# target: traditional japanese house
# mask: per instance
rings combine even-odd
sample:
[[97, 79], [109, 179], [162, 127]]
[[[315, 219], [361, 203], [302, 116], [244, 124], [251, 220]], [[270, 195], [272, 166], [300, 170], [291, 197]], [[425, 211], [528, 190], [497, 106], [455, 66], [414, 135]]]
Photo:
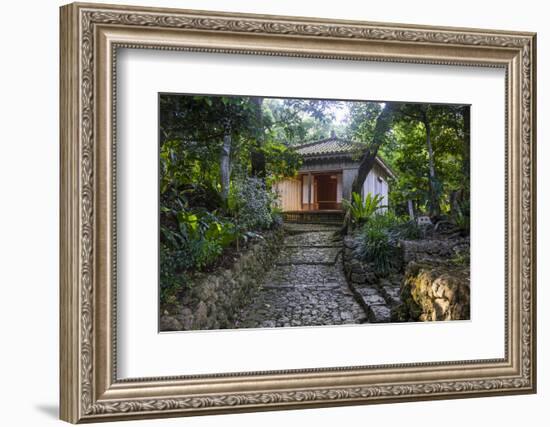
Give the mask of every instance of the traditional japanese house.
[[[278, 205], [285, 213], [317, 213], [342, 212], [342, 199], [350, 199], [352, 184], [357, 174], [359, 165], [359, 158], [356, 144], [350, 141], [339, 138], [333, 132], [330, 138], [307, 143], [300, 146], [296, 150], [302, 157], [303, 162], [296, 178], [288, 178], [278, 182], [274, 187], [278, 195]], [[379, 194], [383, 197], [382, 205], [387, 205], [388, 195], [388, 178], [395, 176], [391, 170], [378, 155], [375, 164], [365, 181], [362, 190], [362, 197], [365, 198], [368, 193]]]

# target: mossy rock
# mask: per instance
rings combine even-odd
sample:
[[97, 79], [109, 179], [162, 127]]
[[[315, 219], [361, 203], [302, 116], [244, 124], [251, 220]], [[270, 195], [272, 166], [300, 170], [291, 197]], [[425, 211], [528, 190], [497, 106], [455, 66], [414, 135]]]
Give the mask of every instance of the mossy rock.
[[465, 266], [458, 266], [448, 262], [413, 262], [408, 263], [405, 272], [405, 277], [401, 291], [401, 298], [407, 306], [412, 320], [448, 320], [469, 319], [470, 294], [469, 267]]

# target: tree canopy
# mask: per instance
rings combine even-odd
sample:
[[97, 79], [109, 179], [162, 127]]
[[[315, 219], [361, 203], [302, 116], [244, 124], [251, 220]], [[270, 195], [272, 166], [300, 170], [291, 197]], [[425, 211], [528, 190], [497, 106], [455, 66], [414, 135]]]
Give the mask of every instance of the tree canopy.
[[398, 215], [408, 215], [411, 203], [416, 213], [439, 217], [466, 210], [469, 197], [469, 107], [460, 105], [269, 98], [258, 97], [161, 94], [159, 109], [161, 236], [161, 262], [167, 263], [163, 271], [175, 275], [191, 266], [207, 266], [228, 245], [239, 245], [249, 233], [270, 227], [276, 215], [270, 190], [273, 183], [282, 178], [295, 176], [302, 162], [295, 150], [302, 143], [329, 137], [333, 131], [340, 137], [354, 142], [356, 149], [355, 157], [360, 163], [359, 172], [353, 186], [353, 192], [359, 192], [378, 155], [394, 170], [395, 176], [390, 182], [389, 202], [391, 210]]

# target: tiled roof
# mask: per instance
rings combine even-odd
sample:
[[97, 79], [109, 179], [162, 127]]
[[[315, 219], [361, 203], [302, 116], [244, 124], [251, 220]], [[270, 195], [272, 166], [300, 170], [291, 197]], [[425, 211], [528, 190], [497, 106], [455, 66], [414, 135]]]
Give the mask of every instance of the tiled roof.
[[330, 155], [331, 154], [349, 154], [353, 152], [354, 148], [352, 142], [340, 139], [335, 137], [325, 139], [300, 145], [296, 150], [296, 152], [304, 156]]
[[[334, 136], [329, 138], [312, 142], [301, 145], [296, 148], [296, 152], [301, 155], [306, 159], [308, 158], [312, 161], [315, 161], [318, 157], [324, 158], [332, 156], [349, 156], [354, 153], [357, 149], [353, 142], [341, 139]], [[377, 164], [390, 176], [394, 177], [395, 175], [389, 166], [377, 155], [376, 160]]]

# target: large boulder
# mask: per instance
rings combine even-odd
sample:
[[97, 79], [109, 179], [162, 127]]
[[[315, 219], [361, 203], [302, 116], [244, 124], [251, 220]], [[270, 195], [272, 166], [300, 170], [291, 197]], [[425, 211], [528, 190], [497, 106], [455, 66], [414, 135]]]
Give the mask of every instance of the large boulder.
[[417, 321], [456, 320], [466, 320], [470, 318], [470, 266], [458, 265], [448, 262], [439, 262], [433, 261], [410, 262], [407, 266], [403, 283], [401, 289], [401, 298], [403, 302], [400, 312], [402, 316], [409, 316], [410, 320]]

